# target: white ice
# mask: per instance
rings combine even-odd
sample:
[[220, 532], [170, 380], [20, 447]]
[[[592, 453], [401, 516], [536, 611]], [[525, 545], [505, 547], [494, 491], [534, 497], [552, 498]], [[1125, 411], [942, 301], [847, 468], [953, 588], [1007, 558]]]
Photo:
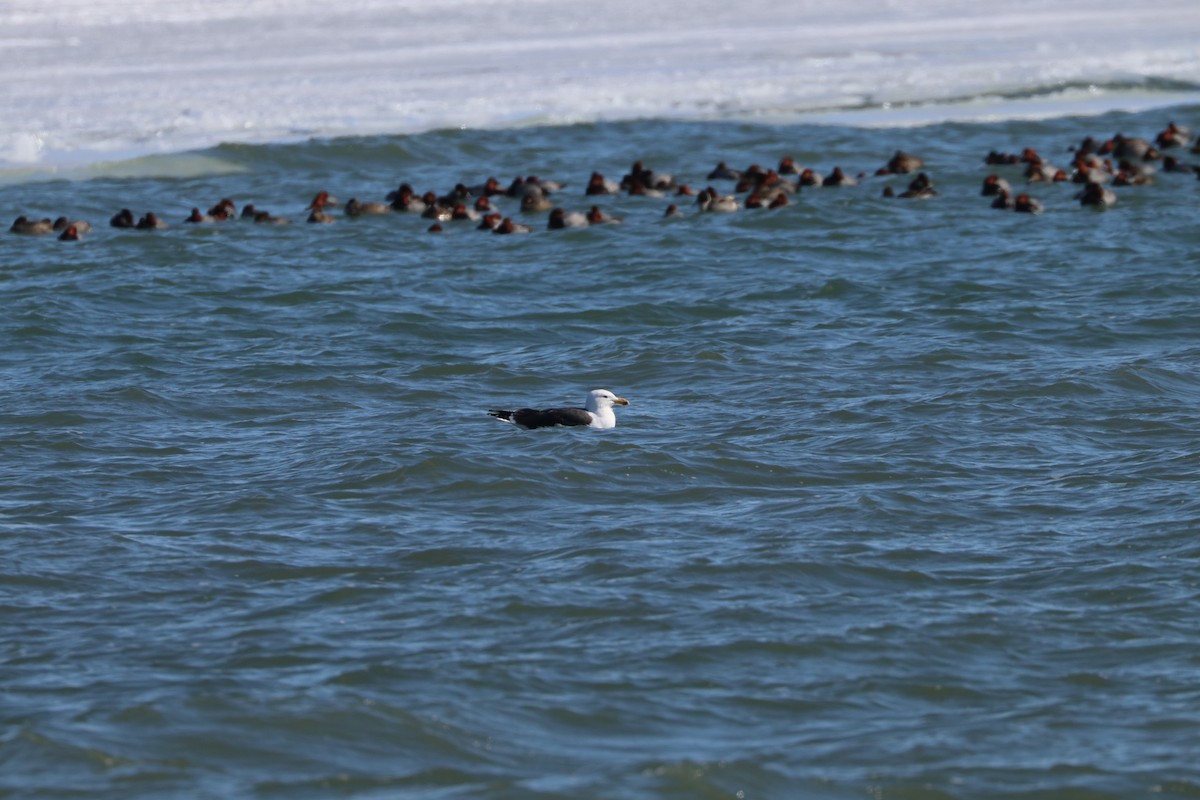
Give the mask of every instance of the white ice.
[[[0, 114], [0, 166], [38, 169], [203, 147], [221, 142], [290, 140], [313, 136], [413, 132], [446, 127], [479, 127], [656, 117], [778, 116], [820, 120], [870, 108], [856, 119], [871, 124], [899, 124], [1000, 113], [1057, 114], [1076, 106], [1092, 111], [1148, 102], [1145, 91], [1112, 91], [1113, 84], [1157, 77], [1182, 82], [1172, 102], [1200, 102], [1200, 1], [1161, 0], [1149, 5], [1103, 0], [641, 0], [361, 0], [353, 4], [311, 0], [208, 0], [198, 3], [139, 0], [8, 0], [0, 4], [0, 49], [6, 88]], [[1071, 91], [996, 107], [981, 96], [1072, 86]]]

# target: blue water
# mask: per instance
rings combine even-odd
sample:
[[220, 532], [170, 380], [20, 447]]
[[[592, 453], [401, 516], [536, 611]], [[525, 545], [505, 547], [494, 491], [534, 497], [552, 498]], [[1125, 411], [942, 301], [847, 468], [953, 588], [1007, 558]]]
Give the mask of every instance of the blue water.
[[[1198, 403], [1200, 180], [1162, 172], [1103, 212], [1078, 206], [1074, 185], [1024, 185], [1019, 168], [984, 166], [986, 152], [1032, 146], [1063, 168], [1083, 136], [1153, 135], [1169, 121], [1200, 123], [1200, 106], [1162, 112], [889, 130], [740, 123], [643, 122], [241, 146], [103, 167], [88, 181], [33, 181], [4, 188], [7, 215], [86, 217], [97, 227], [79, 243], [0, 234], [0, 388], [0, 797], [757, 798], [1116, 798], [1200, 796]], [[618, 180], [635, 158], [701, 189], [716, 161], [771, 166], [784, 154], [821, 171], [874, 172], [898, 147], [922, 155], [940, 195], [924, 202], [880, 196], [911, 177], [869, 178], [857, 187], [805, 189], [784, 209], [661, 217], [670, 197], [596, 200], [623, 223], [557, 232], [502, 198], [504, 212], [537, 228], [508, 238], [403, 214], [303, 224], [315, 191], [376, 200], [405, 180], [422, 190], [534, 174], [569, 183], [554, 199], [570, 211], [589, 208], [581, 189], [592, 169]], [[615, 430], [521, 430], [488, 417], [487, 408], [576, 404], [595, 386], [629, 398]], [[180, 225], [187, 212], [227, 196], [293, 218], [290, 226]], [[1038, 217], [994, 210], [978, 187], [995, 170], [1046, 204]], [[156, 212], [173, 226], [157, 233], [114, 230], [106, 222], [120, 207]]]

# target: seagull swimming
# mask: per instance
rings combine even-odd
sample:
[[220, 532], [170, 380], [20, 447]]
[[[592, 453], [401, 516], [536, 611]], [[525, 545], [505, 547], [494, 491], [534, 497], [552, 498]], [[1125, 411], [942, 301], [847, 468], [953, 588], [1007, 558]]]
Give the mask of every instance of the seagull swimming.
[[571, 407], [542, 409], [520, 408], [512, 410], [491, 409], [488, 413], [492, 416], [504, 421], [529, 429], [557, 426], [584, 426], [601, 429], [611, 429], [617, 425], [613, 405], [627, 406], [629, 402], [606, 389], [594, 389], [588, 393], [584, 407]]

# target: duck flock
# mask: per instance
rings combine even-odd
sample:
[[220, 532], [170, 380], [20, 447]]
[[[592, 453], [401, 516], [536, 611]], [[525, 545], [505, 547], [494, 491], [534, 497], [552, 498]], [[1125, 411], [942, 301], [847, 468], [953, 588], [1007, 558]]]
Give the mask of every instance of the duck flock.
[[[307, 224], [331, 224], [343, 218], [402, 213], [430, 220], [429, 233], [444, 232], [443, 224], [471, 223], [473, 228], [498, 234], [529, 233], [536, 226], [513, 218], [516, 211], [526, 220], [545, 213], [544, 228], [552, 230], [621, 222], [601, 209], [599, 197], [621, 195], [668, 199], [663, 216], [682, 216], [689, 207], [697, 213], [722, 212], [787, 206], [805, 188], [855, 186], [872, 177], [868, 172], [849, 175], [837, 166], [825, 176], [784, 156], [773, 170], [755, 164], [738, 171], [721, 162], [705, 176], [706, 188], [697, 190], [637, 161], [619, 182], [593, 171], [582, 194], [593, 203], [588, 211], [568, 211], [558, 202], [565, 194], [565, 184], [532, 176], [515, 178], [507, 187], [493, 177], [474, 187], [461, 182], [448, 192], [418, 191], [404, 182], [381, 201], [361, 201], [353, 197], [342, 205], [326, 191], [319, 191], [304, 210]], [[1200, 168], [1176, 153], [1200, 154], [1200, 143], [1188, 128], [1172, 122], [1151, 139], [1128, 137], [1120, 133], [1102, 141], [1089, 136], [1067, 150], [1070, 164], [1059, 168], [1027, 146], [1019, 154], [991, 151], [982, 160], [994, 169], [983, 181], [980, 195], [991, 198], [992, 208], [1027, 213], [1041, 213], [1044, 204], [1030, 195], [1033, 185], [1068, 182], [1081, 185], [1073, 198], [1082, 205], [1105, 209], [1118, 201], [1116, 187], [1153, 184], [1156, 171], [1191, 173], [1200, 178]], [[887, 184], [881, 192], [885, 198], [929, 199], [938, 194], [920, 156], [898, 150], [873, 176], [915, 175], [900, 193]], [[237, 220], [254, 224], [285, 225], [291, 221], [250, 204], [239, 207], [226, 197], [204, 212], [197, 206], [179, 225], [221, 224]], [[77, 241], [93, 231], [92, 223], [65, 215], [36, 219], [22, 214], [11, 225], [9, 233], [24, 236], [56, 235], [61, 241]], [[172, 226], [153, 211], [138, 216], [124, 207], [109, 219], [111, 228], [155, 232]], [[714, 184], [734, 184], [731, 191], [718, 190]], [[1027, 188], [1023, 191], [1012, 188], [1022, 178]]]

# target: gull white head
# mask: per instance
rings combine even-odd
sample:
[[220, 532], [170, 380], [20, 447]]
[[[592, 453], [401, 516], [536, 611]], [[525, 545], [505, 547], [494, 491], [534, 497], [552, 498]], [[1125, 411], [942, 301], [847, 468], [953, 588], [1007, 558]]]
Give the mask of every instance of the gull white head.
[[594, 419], [590, 427], [601, 428], [611, 428], [616, 426], [616, 418], [613, 409], [614, 405], [628, 406], [629, 402], [606, 389], [594, 389], [588, 393], [585, 405], [586, 410], [592, 414]]

